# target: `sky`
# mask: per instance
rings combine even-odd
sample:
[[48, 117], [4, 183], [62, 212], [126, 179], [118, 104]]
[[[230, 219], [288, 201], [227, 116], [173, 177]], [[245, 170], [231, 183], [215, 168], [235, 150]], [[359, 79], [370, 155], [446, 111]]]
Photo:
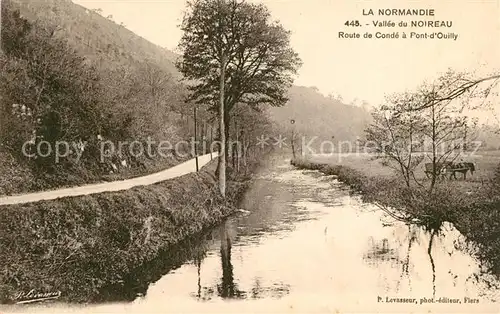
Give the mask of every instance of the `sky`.
[[[297, 85], [316, 86], [324, 94], [340, 95], [348, 102], [356, 99], [365, 100], [372, 105], [381, 104], [385, 95], [414, 88], [425, 80], [432, 80], [449, 68], [459, 70], [476, 71], [482, 75], [500, 69], [500, 0], [438, 0], [379, 0], [375, 1], [359, 0], [253, 0], [266, 4], [271, 11], [273, 18], [278, 20], [288, 29], [292, 31], [291, 44], [303, 60], [303, 65], [295, 82]], [[175, 51], [182, 34], [178, 27], [181, 22], [186, 0], [74, 0], [74, 2], [89, 8], [102, 8], [104, 16], [111, 14], [116, 22], [123, 22], [129, 29], [156, 44]], [[377, 32], [390, 33], [394, 31], [410, 33], [410, 29], [396, 28], [377, 28], [366, 24], [378, 20], [409, 21], [414, 19], [452, 21], [452, 28], [416, 29], [417, 32], [438, 32], [459, 34], [457, 40], [447, 39], [435, 40], [427, 39], [352, 39], [338, 38], [338, 32]], [[384, 9], [388, 8], [409, 9], [434, 9], [435, 17], [369, 16], [363, 15], [363, 11]], [[359, 20], [363, 26], [357, 29], [343, 25], [347, 20]]]

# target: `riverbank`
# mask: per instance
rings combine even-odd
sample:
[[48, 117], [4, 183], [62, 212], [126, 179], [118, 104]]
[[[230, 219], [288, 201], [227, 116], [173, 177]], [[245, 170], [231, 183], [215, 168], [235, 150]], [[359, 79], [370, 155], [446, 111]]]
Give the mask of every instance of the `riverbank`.
[[71, 197], [21, 205], [2, 206], [0, 213], [0, 245], [5, 253], [1, 260], [0, 293], [2, 303], [16, 302], [16, 295], [33, 290], [39, 293], [61, 292], [60, 301], [87, 302], [97, 298], [102, 288], [112, 285], [120, 285], [127, 274], [177, 243], [218, 223], [235, 211], [237, 202], [248, 183], [249, 175], [231, 175], [228, 181], [227, 196], [225, 200], [218, 195], [217, 179], [214, 175], [216, 164], [215, 159], [198, 173], [194, 173], [152, 185], [137, 187], [125, 191], [101, 193], [87, 196]]
[[[366, 171], [360, 171], [364, 166], [357, 168], [333, 162], [326, 163], [313, 160], [295, 159], [290, 163], [300, 169], [317, 170], [327, 175], [336, 175], [338, 180], [351, 187], [353, 191], [361, 193], [363, 201], [399, 209], [405, 213], [406, 217], [412, 217], [421, 221], [423, 226], [436, 228], [439, 233], [439, 227], [444, 222], [450, 222], [468, 239], [469, 248], [473, 249], [474, 254], [485, 266], [486, 271], [500, 277], [500, 197], [488, 184], [478, 188], [477, 183], [469, 185], [463, 182], [452, 183], [438, 186], [434, 194], [430, 197], [420, 197], [408, 199], [409, 193], [396, 177], [391, 175], [374, 175]], [[418, 195], [418, 191], [413, 191], [414, 195]], [[412, 203], [411, 209], [407, 204]]]

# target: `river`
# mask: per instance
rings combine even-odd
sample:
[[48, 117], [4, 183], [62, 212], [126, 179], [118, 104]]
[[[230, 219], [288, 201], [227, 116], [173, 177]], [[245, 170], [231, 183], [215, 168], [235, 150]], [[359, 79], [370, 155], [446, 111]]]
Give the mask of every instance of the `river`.
[[[72, 305], [72, 312], [99, 313], [153, 313], [179, 312], [188, 313], [272, 313], [383, 312], [499, 312], [500, 295], [495, 280], [479, 274], [480, 266], [476, 260], [459, 247], [464, 247], [464, 238], [450, 225], [446, 225], [443, 234], [434, 238], [430, 256], [428, 251], [430, 235], [416, 227], [393, 221], [374, 206], [362, 202], [332, 176], [326, 176], [315, 171], [295, 170], [286, 159], [275, 158], [262, 169], [241, 202], [241, 212], [204, 235], [188, 241], [132, 274], [123, 289], [110, 289], [103, 297], [103, 303], [84, 307]], [[67, 312], [69, 305], [55, 304], [44, 308], [37, 308], [37, 312]], [[415, 299], [414, 303], [399, 303], [400, 298]]]

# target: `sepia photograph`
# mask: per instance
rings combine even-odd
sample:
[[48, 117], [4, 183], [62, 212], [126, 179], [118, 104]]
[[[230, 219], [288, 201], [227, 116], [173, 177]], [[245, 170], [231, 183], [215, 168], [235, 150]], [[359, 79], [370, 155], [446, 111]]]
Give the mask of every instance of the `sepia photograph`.
[[0, 314], [23, 313], [434, 313], [500, 313], [500, 0], [67, 0], [0, 0]]

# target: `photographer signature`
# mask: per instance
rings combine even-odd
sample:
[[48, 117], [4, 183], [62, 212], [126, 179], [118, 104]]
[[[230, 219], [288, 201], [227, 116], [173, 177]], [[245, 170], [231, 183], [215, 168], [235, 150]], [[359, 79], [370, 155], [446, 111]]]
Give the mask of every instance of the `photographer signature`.
[[12, 299], [17, 302], [15, 303], [18, 304], [23, 304], [43, 301], [56, 299], [60, 297], [61, 296], [61, 292], [60, 291], [48, 292], [36, 292], [35, 290], [31, 290], [28, 292], [20, 292]]

